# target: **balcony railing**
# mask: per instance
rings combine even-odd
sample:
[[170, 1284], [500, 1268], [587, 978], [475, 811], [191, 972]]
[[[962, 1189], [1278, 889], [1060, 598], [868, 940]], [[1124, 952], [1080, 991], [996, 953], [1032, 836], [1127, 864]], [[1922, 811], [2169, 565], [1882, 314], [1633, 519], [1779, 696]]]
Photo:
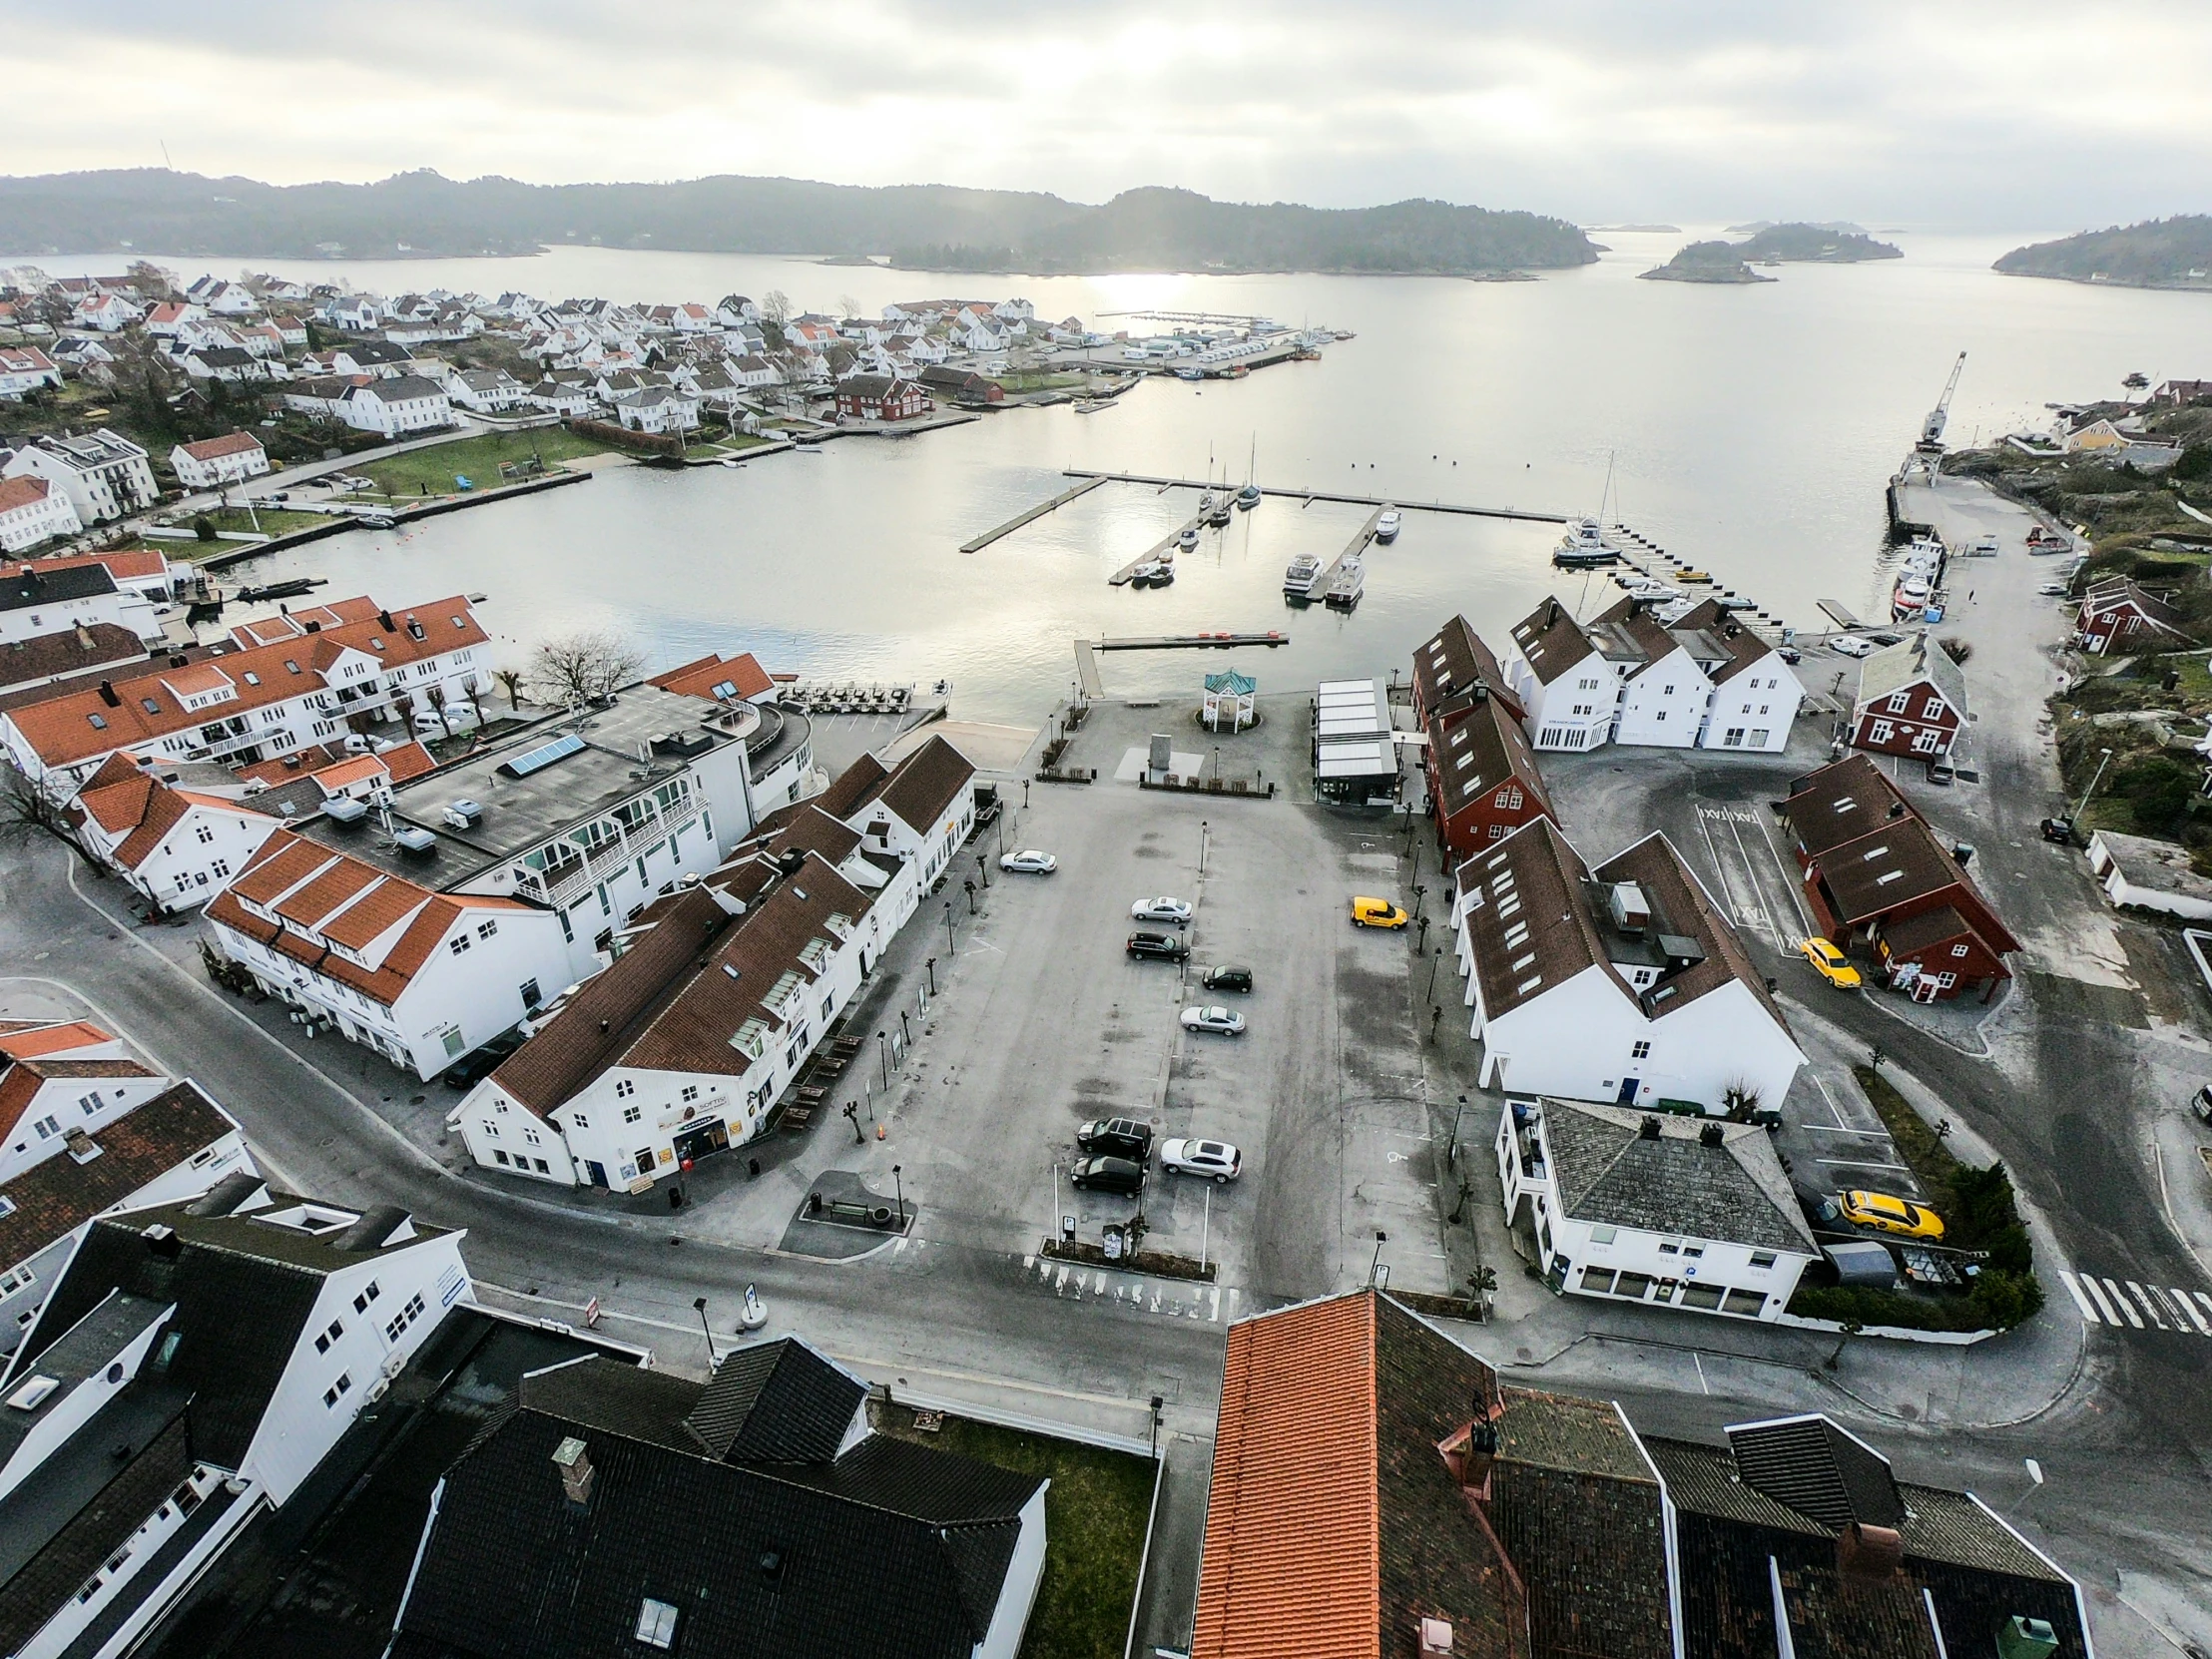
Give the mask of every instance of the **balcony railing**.
[[697, 792], [673, 809], [655, 809], [653, 816], [632, 830], [618, 831], [615, 837], [548, 872], [529, 872], [520, 884], [521, 892], [556, 907], [564, 907], [580, 896], [606, 871], [637, 856], [643, 848], [679, 831], [700, 816], [704, 809], [703, 798]]

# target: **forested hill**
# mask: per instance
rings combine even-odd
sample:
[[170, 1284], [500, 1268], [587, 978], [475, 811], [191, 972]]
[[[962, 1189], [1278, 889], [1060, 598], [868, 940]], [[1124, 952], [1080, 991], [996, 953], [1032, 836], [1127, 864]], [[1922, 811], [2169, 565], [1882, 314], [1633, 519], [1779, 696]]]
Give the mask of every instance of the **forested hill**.
[[2212, 287], [2212, 216], [2195, 215], [2077, 234], [2063, 239], [2015, 249], [1997, 260], [1993, 269], [2006, 274], [2151, 286]]
[[1141, 188], [1094, 207], [1043, 194], [920, 186], [862, 188], [781, 179], [722, 176], [669, 184], [533, 186], [491, 176], [459, 183], [424, 170], [365, 185], [328, 183], [281, 187], [156, 169], [0, 179], [0, 252], [22, 257], [140, 252], [180, 256], [368, 259], [528, 254], [552, 243], [695, 252], [909, 256], [911, 264], [938, 264], [951, 251], [1036, 274], [1152, 269], [1448, 272], [1570, 267], [1594, 262], [1597, 253], [1579, 229], [1556, 218], [1425, 201], [1355, 210], [1220, 203], [1186, 191]]

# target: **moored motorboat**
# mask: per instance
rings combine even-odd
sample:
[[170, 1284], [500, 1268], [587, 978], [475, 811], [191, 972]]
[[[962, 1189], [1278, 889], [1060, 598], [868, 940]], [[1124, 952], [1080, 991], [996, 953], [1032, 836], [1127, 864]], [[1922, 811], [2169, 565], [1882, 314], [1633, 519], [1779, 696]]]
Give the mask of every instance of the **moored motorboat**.
[[1287, 567], [1284, 579], [1284, 590], [1287, 595], [1299, 598], [1309, 598], [1323, 567], [1319, 558], [1309, 554], [1299, 554]]
[[1135, 587], [1147, 587], [1153, 585], [1167, 567], [1155, 560], [1147, 560], [1136, 565], [1130, 574], [1129, 585]]
[[1179, 533], [1176, 539], [1177, 544], [1184, 549], [1195, 548], [1199, 542], [1199, 533], [1195, 526], [1186, 525]]
[[1325, 603], [1332, 608], [1349, 610], [1356, 607], [1364, 591], [1364, 561], [1357, 555], [1347, 555], [1340, 562], [1337, 574], [1331, 584], [1325, 597]]
[[1394, 540], [1399, 532], [1402, 522], [1400, 513], [1392, 506], [1385, 506], [1377, 517], [1374, 539], [1378, 542], [1387, 544]]
[[1249, 482], [1239, 490], [1236, 499], [1237, 509], [1249, 511], [1260, 504], [1263, 498], [1262, 492], [1256, 483]]

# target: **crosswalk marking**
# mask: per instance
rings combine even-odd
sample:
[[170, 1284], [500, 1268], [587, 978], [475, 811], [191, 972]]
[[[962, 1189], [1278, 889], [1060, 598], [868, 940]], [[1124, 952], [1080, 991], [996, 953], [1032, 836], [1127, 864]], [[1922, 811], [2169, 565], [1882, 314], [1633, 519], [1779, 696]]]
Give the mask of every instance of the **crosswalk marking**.
[[2057, 1276], [2086, 1325], [2117, 1330], [2124, 1326], [2135, 1331], [2154, 1330], [2182, 1335], [2212, 1338], [2212, 1293], [2114, 1279], [2060, 1269]]
[[2107, 1278], [2101, 1282], [2109, 1293], [2111, 1299], [2131, 1326], [2138, 1330], [2144, 1329], [2144, 1322], [2136, 1313], [2117, 1283]]
[[2115, 1326], [2122, 1323], [2120, 1317], [2106, 1298], [2105, 1292], [2094, 1277], [2084, 1275], [2082, 1283], [2102, 1312], [2106, 1323]]
[[2142, 1287], [2135, 1282], [2129, 1280], [2128, 1287], [2156, 1327], [2162, 1331], [2168, 1329], [2156, 1306]]
[[2083, 1292], [2080, 1285], [2071, 1273], [2060, 1269], [2059, 1276], [2061, 1282], [2086, 1322], [2092, 1325], [2104, 1323]]
[[2204, 1315], [2199, 1312], [2187, 1293], [2178, 1291], [2168, 1293], [2196, 1327], [2201, 1335], [2212, 1336], [2212, 1323], [2208, 1323]]

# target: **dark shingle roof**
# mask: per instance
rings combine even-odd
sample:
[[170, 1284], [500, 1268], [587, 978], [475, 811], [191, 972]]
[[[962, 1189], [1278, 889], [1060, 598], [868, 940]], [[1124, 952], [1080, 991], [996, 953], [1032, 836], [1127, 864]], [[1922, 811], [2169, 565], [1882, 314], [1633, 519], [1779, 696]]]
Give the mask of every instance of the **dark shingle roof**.
[[0, 578], [0, 613], [113, 593], [118, 589], [111, 572], [103, 564], [65, 564], [51, 568], [38, 561], [20, 562], [8, 561]]
[[[1576, 1220], [1813, 1256], [1819, 1253], [1766, 1131], [1755, 1125], [1655, 1115], [1659, 1136], [1647, 1139], [1641, 1132], [1647, 1115], [1616, 1106], [1548, 1099], [1543, 1103], [1543, 1132], [1561, 1208]], [[1722, 1130], [1720, 1146], [1703, 1145], [1702, 1132], [1713, 1126]]]
[[731, 1355], [719, 1366], [685, 1422], [710, 1455], [733, 1462], [827, 1462], [832, 1459], [865, 1391], [865, 1385], [800, 1342], [788, 1339]]
[[[845, 1659], [852, 1654], [897, 1654], [902, 1659], [966, 1659], [987, 1632], [1019, 1533], [1019, 1515], [1043, 1482], [999, 1471], [979, 1475], [967, 1462], [923, 1446], [887, 1451], [866, 1441], [832, 1466], [794, 1470], [729, 1463], [669, 1444], [659, 1435], [680, 1386], [698, 1403], [710, 1389], [594, 1359], [528, 1380], [520, 1405], [494, 1422], [452, 1467], [399, 1626], [394, 1656], [541, 1659], [643, 1652], [632, 1636], [646, 1597], [677, 1608], [673, 1652], [785, 1659]], [[567, 1500], [550, 1454], [570, 1434], [583, 1440], [594, 1473], [590, 1501], [581, 1508]], [[549, 1408], [560, 1401], [587, 1407], [581, 1416]], [[754, 1398], [754, 1414], [771, 1404], [767, 1386]]]
[[1833, 847], [1855, 840], [1912, 812], [1893, 782], [1864, 754], [1855, 754], [1797, 781], [1781, 811], [1806, 855], [1816, 858]]
[[1646, 993], [1646, 1008], [1656, 1015], [1672, 1011], [1734, 980], [1748, 988], [1786, 1033], [1787, 1020], [1731, 924], [1712, 901], [1708, 892], [1661, 831], [1654, 831], [1595, 870], [1599, 882], [1635, 882], [1652, 910], [1653, 930], [1694, 937], [1703, 949], [1703, 960], [1664, 977]]
[[1758, 1491], [1823, 1524], [1840, 1529], [1854, 1521], [1895, 1528], [1905, 1513], [1905, 1504], [1887, 1459], [1822, 1414], [1807, 1415], [1729, 1426], [1727, 1432], [1741, 1477]]
[[854, 762], [812, 803], [826, 813], [840, 820], [847, 819], [859, 808], [873, 798], [882, 781], [890, 775], [873, 753], [866, 753]]
[[1510, 630], [1514, 642], [1536, 678], [1548, 686], [1594, 652], [1596, 646], [1564, 605], [1553, 596]]
[[876, 799], [910, 828], [926, 836], [941, 817], [947, 813], [974, 776], [974, 766], [944, 738], [934, 736], [897, 765]]
[[1454, 815], [1509, 781], [1518, 782], [1542, 813], [1553, 811], [1523, 728], [1501, 699], [1484, 696], [1430, 720], [1428, 730], [1430, 753], [1435, 756], [1444, 812]]

